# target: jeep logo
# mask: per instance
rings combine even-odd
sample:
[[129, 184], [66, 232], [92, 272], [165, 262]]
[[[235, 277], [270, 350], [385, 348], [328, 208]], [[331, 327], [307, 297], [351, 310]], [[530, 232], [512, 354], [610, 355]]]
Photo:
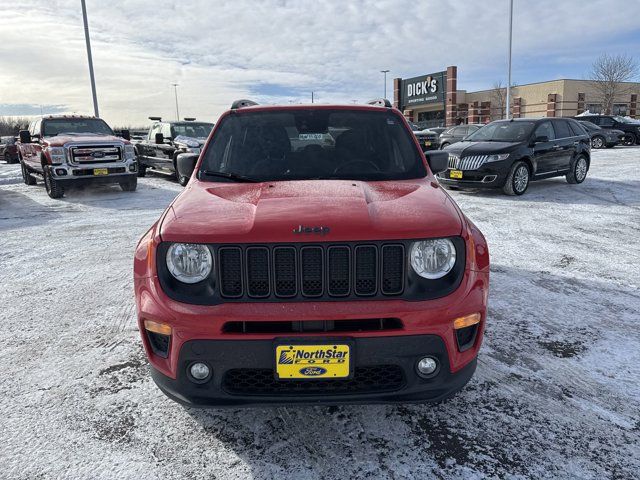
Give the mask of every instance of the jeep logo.
[[95, 151], [91, 153], [91, 156], [94, 158], [103, 158], [105, 155], [106, 154], [102, 151]]
[[330, 228], [326, 226], [308, 226], [300, 225], [292, 230], [294, 234], [314, 234], [323, 236], [328, 234], [330, 232]]

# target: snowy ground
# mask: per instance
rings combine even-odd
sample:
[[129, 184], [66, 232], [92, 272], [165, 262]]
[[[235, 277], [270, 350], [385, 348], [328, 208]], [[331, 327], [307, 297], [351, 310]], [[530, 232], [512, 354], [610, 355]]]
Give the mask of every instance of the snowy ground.
[[595, 151], [590, 175], [584, 185], [570, 186], [561, 178], [534, 183], [523, 198], [510, 198], [495, 192], [452, 192], [453, 196], [487, 236], [492, 254], [492, 286], [487, 334], [474, 380], [456, 397], [440, 405], [271, 408], [250, 410], [190, 411], [164, 398], [149, 378], [134, 319], [131, 272], [134, 244], [181, 188], [164, 176], [142, 178], [137, 193], [122, 193], [118, 187], [102, 187], [96, 191], [72, 192], [61, 201], [48, 199], [41, 183], [34, 188], [22, 185], [17, 165], [0, 164], [0, 474], [2, 479], [61, 478], [167, 479], [172, 478], [497, 478], [639, 478], [640, 451], [640, 147]]

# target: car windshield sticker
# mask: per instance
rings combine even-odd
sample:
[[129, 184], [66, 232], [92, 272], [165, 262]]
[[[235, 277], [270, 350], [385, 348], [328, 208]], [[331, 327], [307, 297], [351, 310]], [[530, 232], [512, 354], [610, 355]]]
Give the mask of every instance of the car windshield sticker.
[[324, 136], [324, 134], [320, 133], [301, 133], [297, 136], [299, 140], [322, 140]]

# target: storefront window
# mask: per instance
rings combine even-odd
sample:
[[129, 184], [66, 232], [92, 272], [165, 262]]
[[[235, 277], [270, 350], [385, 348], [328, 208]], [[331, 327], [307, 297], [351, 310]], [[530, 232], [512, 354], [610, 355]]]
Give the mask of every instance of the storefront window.
[[444, 111], [440, 110], [438, 111], [418, 112], [416, 125], [422, 129], [426, 128], [444, 126], [445, 120]]
[[602, 114], [602, 105], [600, 104], [590, 103], [592, 104], [586, 104], [586, 111], [587, 109], [590, 113], [597, 114]]
[[615, 115], [619, 115], [624, 116], [628, 115], [627, 104], [614, 104], [613, 107], [612, 114]]

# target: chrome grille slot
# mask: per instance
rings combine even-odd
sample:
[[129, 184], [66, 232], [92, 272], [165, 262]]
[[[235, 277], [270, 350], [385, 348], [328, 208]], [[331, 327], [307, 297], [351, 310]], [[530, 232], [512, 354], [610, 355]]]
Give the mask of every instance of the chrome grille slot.
[[118, 145], [75, 145], [70, 147], [70, 159], [71, 163], [80, 164], [86, 164], [109, 163], [122, 161], [123, 157], [122, 147]]

